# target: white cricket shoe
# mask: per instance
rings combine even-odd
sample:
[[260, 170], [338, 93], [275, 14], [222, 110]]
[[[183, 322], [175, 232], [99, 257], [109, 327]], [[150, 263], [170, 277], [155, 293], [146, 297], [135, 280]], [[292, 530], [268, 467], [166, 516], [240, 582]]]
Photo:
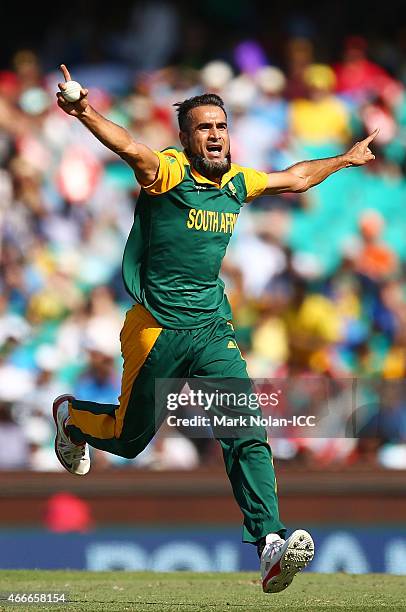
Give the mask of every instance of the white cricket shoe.
[[274, 593], [282, 591], [289, 586], [295, 575], [310, 563], [314, 556], [314, 543], [310, 534], [304, 530], [296, 530], [287, 540], [283, 540], [276, 534], [269, 534], [266, 538], [266, 543], [261, 556], [260, 566], [262, 581], [262, 588], [265, 593]]
[[73, 474], [80, 475], [84, 475], [88, 473], [90, 469], [90, 461], [88, 445], [89, 444], [85, 443], [78, 445], [72, 442], [66, 433], [65, 428], [65, 422], [69, 416], [68, 405], [69, 401], [74, 398], [69, 395], [61, 395], [54, 400], [53, 405], [53, 415], [57, 431], [55, 439], [55, 452], [60, 462], [65, 469]]

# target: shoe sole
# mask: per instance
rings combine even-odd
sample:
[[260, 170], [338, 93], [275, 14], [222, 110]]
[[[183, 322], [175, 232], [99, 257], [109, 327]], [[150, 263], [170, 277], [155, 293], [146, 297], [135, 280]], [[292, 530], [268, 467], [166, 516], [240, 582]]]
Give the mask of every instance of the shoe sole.
[[56, 434], [54, 443], [55, 453], [59, 461], [64, 468], [70, 473], [74, 475], [80, 475], [72, 471], [72, 467], [65, 463], [62, 457], [59, 453], [57, 445], [60, 428], [57, 415], [60, 404], [67, 400], [70, 401], [74, 397], [67, 394], [59, 396], [54, 400], [53, 405], [53, 417], [55, 422], [56, 430]]
[[314, 543], [312, 538], [309, 533], [303, 530], [297, 530], [290, 538], [289, 544], [278, 563], [281, 571], [274, 577], [275, 565], [270, 571], [263, 581], [262, 585], [264, 593], [276, 593], [284, 590], [290, 585], [295, 575], [306, 567], [312, 560], [314, 556]]

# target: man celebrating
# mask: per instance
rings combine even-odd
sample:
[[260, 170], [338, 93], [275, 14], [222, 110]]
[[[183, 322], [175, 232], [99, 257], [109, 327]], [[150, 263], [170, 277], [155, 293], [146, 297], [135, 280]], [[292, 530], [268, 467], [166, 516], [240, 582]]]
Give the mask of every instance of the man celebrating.
[[[227, 116], [221, 98], [214, 94], [206, 94], [188, 99], [177, 105], [182, 151], [172, 148], [159, 152], [134, 141], [127, 131], [101, 116], [88, 102], [88, 90], [82, 89], [78, 102], [68, 102], [63, 95], [66, 84], [59, 83], [58, 105], [68, 114], [78, 119], [95, 137], [130, 165], [141, 187], [132, 227], [125, 249], [123, 261], [123, 276], [125, 287], [136, 303], [127, 313], [120, 338], [124, 363], [119, 405], [102, 405], [64, 395], [56, 399], [53, 408], [57, 430], [55, 448], [59, 461], [71, 473], [83, 475], [90, 470], [89, 445], [128, 458], [134, 458], [146, 447], [156, 432], [155, 403], [155, 378], [231, 378], [248, 379], [246, 364], [238, 350], [231, 321], [232, 316], [223, 283], [218, 277], [222, 261], [242, 205], [259, 196], [291, 192], [304, 192], [340, 169], [364, 164], [375, 158], [368, 147], [378, 130], [351, 148], [346, 154], [331, 158], [298, 163], [283, 171], [268, 174], [239, 166], [231, 162]], [[314, 554], [314, 544], [309, 533], [298, 529], [285, 541], [286, 530], [279, 518], [276, 484], [271, 452], [264, 428], [257, 428], [251, 436], [240, 438], [220, 438], [227, 474], [244, 517], [243, 540], [257, 545], [261, 563], [263, 592], [279, 592], [289, 586], [295, 574], [310, 562]], [[67, 68], [62, 64], [61, 69], [66, 82], [71, 79]]]

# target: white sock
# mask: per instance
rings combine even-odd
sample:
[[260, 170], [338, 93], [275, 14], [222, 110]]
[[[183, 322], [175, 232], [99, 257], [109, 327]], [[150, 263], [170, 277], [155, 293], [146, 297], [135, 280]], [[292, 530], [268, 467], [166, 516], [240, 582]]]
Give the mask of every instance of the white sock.
[[269, 544], [275, 541], [280, 541], [280, 540], [284, 541], [278, 533], [271, 533], [266, 536], [266, 544]]

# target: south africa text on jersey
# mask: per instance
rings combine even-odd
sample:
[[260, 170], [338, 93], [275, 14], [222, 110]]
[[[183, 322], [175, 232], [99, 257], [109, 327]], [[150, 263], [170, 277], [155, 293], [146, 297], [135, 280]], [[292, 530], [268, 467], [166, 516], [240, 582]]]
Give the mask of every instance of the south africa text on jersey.
[[227, 233], [233, 233], [234, 228], [238, 217], [238, 213], [212, 211], [190, 208], [186, 226], [190, 229], [194, 229], [202, 231], [220, 232]]

